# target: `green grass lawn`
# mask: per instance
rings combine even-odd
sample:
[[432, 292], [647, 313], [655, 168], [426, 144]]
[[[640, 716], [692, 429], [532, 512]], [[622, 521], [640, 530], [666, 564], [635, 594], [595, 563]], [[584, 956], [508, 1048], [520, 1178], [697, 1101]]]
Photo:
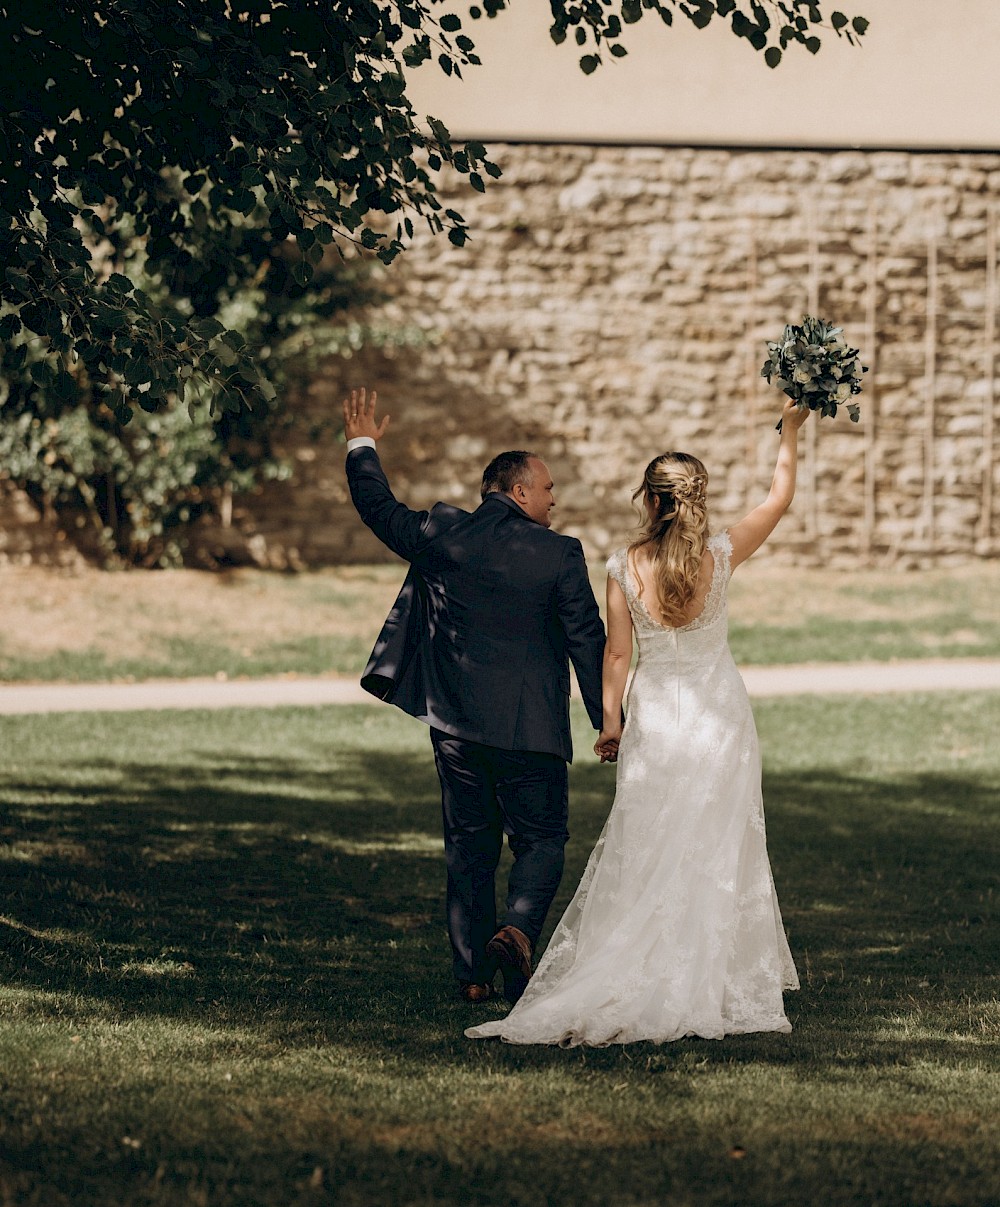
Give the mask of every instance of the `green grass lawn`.
[[[996, 1116], [1000, 1093], [1000, 946], [996, 935], [1000, 694], [853, 700], [783, 699], [756, 705], [765, 758], [769, 842], [778, 890], [804, 987], [788, 1001], [793, 1034], [567, 1051], [466, 1042], [462, 1027], [500, 1007], [472, 1008], [452, 998], [444, 924], [437, 793], [425, 730], [387, 707], [0, 718], [4, 758], [0, 841], [0, 1202], [7, 1204], [520, 1204], [983, 1205], [1000, 1203]], [[577, 714], [580, 757], [572, 772], [572, 841], [558, 907], [566, 903], [611, 801], [614, 770], [594, 764]]]
[[[374, 566], [348, 566], [294, 576], [248, 570], [216, 574], [192, 571], [105, 573], [89, 570], [73, 574], [37, 568], [0, 568], [0, 681], [88, 681], [217, 675], [232, 677], [290, 673], [359, 675], [403, 578], [402, 563]], [[745, 665], [935, 657], [1000, 657], [1000, 561], [987, 561], [923, 572], [797, 570], [752, 560], [734, 576], [730, 594], [730, 639], [736, 660]], [[595, 558], [591, 571], [598, 598], [603, 601], [605, 577]]]

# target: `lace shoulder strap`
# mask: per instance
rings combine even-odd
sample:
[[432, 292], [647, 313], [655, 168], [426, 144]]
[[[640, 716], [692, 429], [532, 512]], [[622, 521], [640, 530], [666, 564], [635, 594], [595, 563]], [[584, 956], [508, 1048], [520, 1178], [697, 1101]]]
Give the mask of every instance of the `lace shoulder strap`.
[[731, 575], [731, 558], [733, 549], [731, 539], [728, 530], [723, 530], [710, 537], [707, 543], [707, 547], [715, 559], [716, 569], [727, 580]]
[[606, 568], [608, 573], [619, 585], [628, 598], [629, 594], [629, 586], [627, 576], [627, 548], [618, 549], [607, 559]]

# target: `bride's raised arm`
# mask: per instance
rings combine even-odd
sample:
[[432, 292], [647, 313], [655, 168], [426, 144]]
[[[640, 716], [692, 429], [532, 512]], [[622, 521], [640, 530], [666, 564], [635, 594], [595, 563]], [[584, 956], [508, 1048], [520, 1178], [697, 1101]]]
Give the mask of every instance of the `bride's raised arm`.
[[782, 425], [777, 460], [771, 487], [766, 500], [729, 529], [733, 550], [730, 565], [734, 568], [753, 554], [770, 535], [791, 504], [795, 492], [799, 429], [811, 413], [807, 408], [799, 408], [792, 399], [787, 399], [781, 414]]

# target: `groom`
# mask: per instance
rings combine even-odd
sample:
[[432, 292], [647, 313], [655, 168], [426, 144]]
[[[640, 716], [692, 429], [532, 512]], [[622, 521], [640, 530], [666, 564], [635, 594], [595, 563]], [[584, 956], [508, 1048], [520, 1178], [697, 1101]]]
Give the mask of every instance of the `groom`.
[[[591, 722], [600, 731], [602, 718], [601, 669], [605, 635], [579, 541], [550, 530], [550, 512], [555, 505], [550, 471], [538, 457], [522, 451], [500, 453], [484, 471], [481, 504], [473, 513], [439, 502], [429, 511], [414, 511], [394, 499], [375, 447], [390, 419], [375, 422], [376, 393], [360, 389], [344, 400], [348, 484], [359, 515], [378, 538], [411, 566], [364, 671], [362, 687], [428, 724], [441, 787], [447, 872], [447, 916], [454, 972], [465, 1001], [488, 1001], [497, 968], [502, 974], [506, 1000], [517, 1001], [530, 978], [532, 953], [562, 875], [568, 811], [567, 763], [572, 757], [569, 712], [569, 660], [573, 663]], [[494, 878], [506, 832], [513, 855], [503, 926], [497, 927]]]

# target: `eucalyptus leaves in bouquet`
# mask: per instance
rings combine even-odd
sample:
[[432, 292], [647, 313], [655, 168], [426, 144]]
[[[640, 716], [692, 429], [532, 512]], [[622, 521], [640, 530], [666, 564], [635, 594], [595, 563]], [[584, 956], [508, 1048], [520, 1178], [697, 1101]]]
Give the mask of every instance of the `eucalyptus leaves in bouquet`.
[[849, 347], [843, 336], [843, 329], [813, 316], [804, 316], [801, 326], [786, 325], [780, 341], [767, 343], [768, 357], [761, 370], [761, 376], [780, 389], [800, 406], [819, 412], [824, 416], [835, 417], [839, 406], [845, 406], [853, 423], [860, 419], [859, 405], [849, 400], [861, 392], [862, 375], [869, 369], [860, 362], [858, 349]]

